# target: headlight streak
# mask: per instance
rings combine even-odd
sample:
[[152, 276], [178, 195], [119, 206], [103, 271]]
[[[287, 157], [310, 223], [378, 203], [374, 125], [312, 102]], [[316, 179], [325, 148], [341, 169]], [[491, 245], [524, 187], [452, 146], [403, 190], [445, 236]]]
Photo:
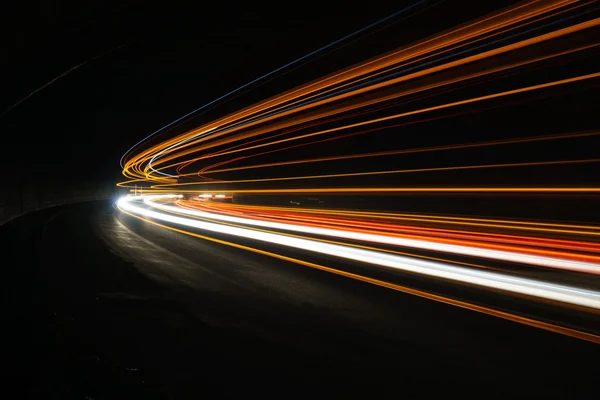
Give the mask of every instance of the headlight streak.
[[[126, 197], [118, 201], [118, 207], [134, 214], [193, 228], [255, 240], [305, 250], [337, 257], [429, 276], [505, 291], [519, 293], [542, 298], [596, 309], [600, 309], [600, 293], [560, 285], [541, 282], [523, 278], [503, 275], [487, 271], [477, 271], [465, 268], [428, 261], [331, 244], [302, 239], [218, 224], [171, 215], [138, 206]], [[152, 200], [160, 197], [144, 198], [146, 204], [163, 209], [168, 206], [158, 205]], [[178, 213], [183, 209], [176, 208]]]
[[577, 261], [512, 252], [442, 243], [437, 243], [433, 241], [420, 240], [341, 230], [271, 222], [254, 219], [242, 218], [197, 211], [173, 206], [164, 205], [156, 202], [151, 198], [147, 198], [143, 201], [151, 206], [162, 210], [176, 212], [210, 219], [282, 230], [300, 232], [352, 240], [368, 242], [442, 252], [514, 262], [589, 273], [600, 274], [600, 263], [594, 263]]
[[[247, 228], [252, 230], [261, 231], [299, 238], [319, 241], [320, 242], [336, 244], [377, 251], [386, 253], [403, 255], [404, 256], [426, 259], [459, 265], [483, 269], [487, 269], [503, 271], [503, 269], [499, 268], [470, 263], [423, 255], [415, 253], [411, 253], [377, 247], [369, 246], [363, 244], [349, 243], [327, 239], [304, 236], [292, 233], [285, 233], [254, 227], [249, 227], [245, 225], [241, 225], [225, 222], [218, 222], [221, 224], [235, 226], [243, 228]], [[205, 218], [194, 216], [191, 218], [214, 222], [212, 220]], [[179, 200], [175, 204], [184, 208], [190, 208], [183, 205]], [[187, 216], [179, 212], [173, 212], [173, 214]]]
[[118, 206], [118, 201], [117, 207], [126, 214], [157, 226], [170, 230], [205, 240], [256, 253], [291, 262], [337, 275], [398, 291], [404, 293], [462, 308], [526, 325], [572, 337], [600, 344], [600, 336], [585, 332], [533, 319], [483, 306], [470, 303], [435, 294], [356, 274], [297, 259], [235, 243], [226, 241], [180, 229], [171, 226], [158, 223], [127, 211]]
[[[359, 229], [364, 232], [387, 234], [401, 233], [443, 238], [452, 238], [476, 240], [486, 243], [502, 243], [528, 245], [537, 248], [543, 247], [557, 249], [573, 250], [594, 253], [600, 253], [600, 243], [586, 242], [570, 240], [522, 236], [486, 232], [436, 228], [417, 226], [392, 224], [388, 222], [375, 222], [352, 218], [349, 213], [330, 212], [328, 216], [313, 215], [309, 212], [294, 212], [287, 210], [281, 211], [274, 208], [267, 210], [255, 209], [239, 206], [228, 208], [221, 204], [217, 206], [206, 202], [200, 207], [196, 204], [180, 200], [174, 203], [178, 206], [193, 210], [198, 209], [213, 213], [250, 218], [256, 220], [270, 221], [287, 223], [292, 222], [307, 226], [329, 227], [353, 230]], [[569, 253], [552, 252], [548, 254], [576, 259], [580, 257]], [[510, 230], [516, 227], [508, 225], [496, 225], [482, 224], [486, 226], [502, 227]], [[405, 219], [414, 221], [439, 222], [441, 220], [429, 219]], [[562, 233], [582, 234], [584, 231], [573, 231], [561, 230]], [[600, 258], [588, 258], [593, 261], [600, 261]], [[544, 232], [555, 231], [547, 228]], [[519, 251], [527, 251], [522, 246]], [[443, 219], [441, 223], [449, 223]]]

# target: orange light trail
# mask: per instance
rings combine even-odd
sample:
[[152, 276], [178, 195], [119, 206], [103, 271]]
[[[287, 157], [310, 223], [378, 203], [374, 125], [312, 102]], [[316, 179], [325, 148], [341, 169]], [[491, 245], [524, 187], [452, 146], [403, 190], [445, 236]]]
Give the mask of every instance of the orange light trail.
[[121, 209], [122, 212], [151, 224], [173, 231], [205, 240], [248, 251], [291, 262], [316, 269], [375, 285], [384, 287], [401, 292], [450, 305], [485, 314], [545, 330], [572, 337], [596, 343], [600, 343], [600, 336], [586, 332], [541, 321], [521, 316], [507, 312], [454, 299], [399, 285], [381, 280], [352, 273], [286, 256], [231, 242], [213, 238], [209, 236], [202, 235], [185, 230], [158, 223], [149, 219], [144, 218]]
[[[591, 170], [598, 170], [598, 128], [574, 119], [567, 127], [537, 129], [536, 120], [545, 118], [529, 112], [531, 106], [554, 98], [562, 101], [558, 110], [569, 107], [569, 97], [599, 87], [600, 69], [590, 61], [598, 56], [600, 23], [590, 1], [560, 0], [526, 1], [411, 43], [396, 42], [395, 49], [305, 83], [182, 132], [175, 132], [166, 140], [143, 144], [127, 153], [122, 174], [127, 179], [117, 185], [132, 190], [142, 186], [146, 197], [132, 196], [119, 200], [122, 212], [170, 230], [410, 294], [597, 343], [600, 336], [542, 320], [400, 285], [390, 277], [388, 281], [290, 257], [287, 248], [355, 263], [382, 276], [398, 270], [434, 280], [513, 297], [531, 303], [544, 302], [560, 308], [570, 308], [586, 315], [597, 314], [600, 292], [600, 226], [596, 222], [559, 216], [573, 210], [572, 202], [599, 200], [600, 182]], [[281, 254], [197, 233], [197, 229], [263, 243], [280, 246]], [[510, 123], [496, 129], [492, 121], [508, 109]], [[544, 204], [570, 204], [546, 212], [548, 220], [539, 220]], [[476, 130], [455, 123], [464, 120], [486, 121]], [[496, 212], [496, 204], [505, 204], [501, 214]], [[472, 203], [486, 210], [479, 215]]]

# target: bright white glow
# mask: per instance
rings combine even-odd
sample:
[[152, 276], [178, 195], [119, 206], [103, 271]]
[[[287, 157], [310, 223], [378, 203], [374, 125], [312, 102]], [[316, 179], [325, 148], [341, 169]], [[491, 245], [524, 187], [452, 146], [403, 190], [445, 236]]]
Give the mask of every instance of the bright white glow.
[[[588, 290], [487, 271], [476, 270], [444, 263], [418, 259], [386, 253], [305, 239], [286, 236], [274, 233], [263, 232], [182, 217], [148, 209], [136, 204], [134, 199], [123, 198], [118, 201], [119, 208], [134, 214], [189, 227], [286, 246], [338, 257], [434, 277], [506, 291], [524, 294], [546, 299], [593, 308], [600, 309], [600, 293]], [[157, 206], [152, 200], [163, 196], [148, 196], [143, 199], [146, 204]], [[176, 208], [177, 212], [181, 212], [181, 208]]]
[[181, 213], [203, 218], [289, 231], [299, 232], [382, 244], [415, 248], [455, 254], [465, 255], [554, 268], [573, 270], [587, 273], [600, 274], [600, 265], [589, 262], [570, 260], [546, 256], [534, 255], [508, 251], [487, 249], [461, 245], [438, 243], [425, 240], [402, 238], [382, 235], [363, 233], [327, 228], [322, 228], [236, 217], [207, 212], [188, 209], [157, 203], [149, 199], [146, 204], [167, 211]]
[[214, 197], [219, 198], [224, 198], [227, 196], [223, 194], [218, 194]]

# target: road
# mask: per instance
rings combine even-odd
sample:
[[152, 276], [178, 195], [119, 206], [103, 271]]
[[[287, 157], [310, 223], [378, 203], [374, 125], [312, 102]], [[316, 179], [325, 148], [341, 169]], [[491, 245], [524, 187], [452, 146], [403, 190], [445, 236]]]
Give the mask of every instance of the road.
[[[20, 255], [22, 267], [37, 265], [37, 269], [13, 272], [12, 296], [21, 300], [22, 345], [28, 356], [19, 351], [19, 362], [37, 361], [25, 378], [28, 386], [38, 393], [66, 391], [89, 395], [144, 395], [165, 398], [211, 386], [225, 393], [253, 390], [251, 386], [241, 388], [234, 383], [252, 377], [252, 384], [263, 388], [281, 384], [292, 394], [310, 393], [320, 383], [339, 393], [416, 390], [422, 393], [456, 389], [501, 396], [512, 395], [585, 395], [591, 393], [598, 372], [594, 362], [600, 354], [599, 345], [414, 296], [161, 228], [115, 211], [111, 204], [90, 203], [58, 209], [27, 221], [2, 228], [5, 235], [26, 223], [41, 230], [30, 243], [40, 243], [26, 254], [17, 242], [26, 236], [12, 234], [13, 252]], [[311, 259], [342, 268], [344, 263], [326, 256], [310, 255]], [[34, 277], [33, 301], [21, 287], [32, 273]]]

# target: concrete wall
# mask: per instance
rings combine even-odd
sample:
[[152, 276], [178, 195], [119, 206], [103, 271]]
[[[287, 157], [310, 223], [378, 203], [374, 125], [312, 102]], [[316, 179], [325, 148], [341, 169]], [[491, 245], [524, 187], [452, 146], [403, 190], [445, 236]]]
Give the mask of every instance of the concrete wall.
[[2, 192], [0, 192], [0, 225], [26, 213], [54, 206], [84, 201], [108, 199], [117, 195], [117, 189], [114, 182], [95, 182], [91, 183], [83, 182], [76, 184], [72, 182], [51, 182], [47, 180], [36, 182], [19, 181], [17, 178], [7, 179], [3, 182]]

